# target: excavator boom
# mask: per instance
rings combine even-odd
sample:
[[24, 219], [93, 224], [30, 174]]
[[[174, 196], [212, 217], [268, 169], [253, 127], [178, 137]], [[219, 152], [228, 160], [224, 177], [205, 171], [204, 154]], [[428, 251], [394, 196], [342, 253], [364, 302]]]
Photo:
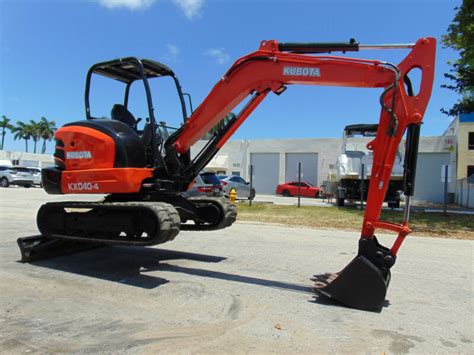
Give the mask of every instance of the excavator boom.
[[[207, 154], [207, 159], [212, 158], [270, 91], [278, 95], [286, 89], [286, 85], [296, 85], [341, 86], [367, 88], [384, 88], [380, 101], [382, 106], [376, 138], [366, 146], [374, 153], [373, 173], [362, 231], [362, 237], [372, 238], [377, 227], [407, 233], [406, 226], [400, 227], [390, 224], [381, 224], [378, 220], [398, 147], [407, 127], [421, 124], [431, 93], [434, 74], [436, 40], [432, 38], [421, 38], [415, 44], [409, 45], [362, 46], [352, 41], [347, 44], [280, 44], [274, 40], [262, 41], [259, 50], [241, 58], [234, 63], [188, 120], [173, 143], [176, 152], [184, 154], [189, 151], [190, 147], [247, 97], [253, 95], [248, 103], [214, 144], [211, 154]], [[376, 60], [370, 60], [333, 56], [314, 56], [300, 53], [310, 53], [326, 51], [354, 51], [362, 47], [370, 49], [391, 49], [410, 48], [410, 52], [402, 62], [396, 65]], [[421, 70], [421, 82], [416, 95], [412, 95], [412, 90], [408, 75], [413, 68]], [[289, 53], [282, 50], [290, 50], [297, 53]]]

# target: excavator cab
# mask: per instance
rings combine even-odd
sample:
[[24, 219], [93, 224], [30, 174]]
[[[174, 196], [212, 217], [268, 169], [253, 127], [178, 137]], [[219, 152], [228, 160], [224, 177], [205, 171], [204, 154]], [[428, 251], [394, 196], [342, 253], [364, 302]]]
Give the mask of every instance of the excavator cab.
[[[107, 129], [108, 126], [115, 131], [120, 130], [132, 136], [134, 131], [138, 136], [140, 142], [145, 152], [145, 166], [154, 167], [162, 165], [162, 151], [168, 132], [164, 122], [158, 123], [155, 117], [153, 98], [150, 87], [150, 80], [163, 77], [171, 77], [174, 81], [181, 106], [183, 124], [187, 118], [186, 106], [180, 84], [174, 72], [167, 66], [159, 62], [147, 59], [139, 59], [135, 57], [127, 57], [99, 63], [92, 66], [87, 73], [85, 95], [85, 102], [87, 125], [91, 125], [95, 128]], [[109, 120], [92, 116], [90, 100], [93, 75], [98, 75], [124, 83], [124, 91], [123, 102], [114, 104], [111, 108]], [[147, 115], [146, 122], [139, 129], [139, 124], [142, 118], [135, 117], [133, 113], [129, 111], [129, 100], [132, 84], [139, 81], [143, 82], [147, 105]], [[142, 147], [133, 147], [142, 151]]]

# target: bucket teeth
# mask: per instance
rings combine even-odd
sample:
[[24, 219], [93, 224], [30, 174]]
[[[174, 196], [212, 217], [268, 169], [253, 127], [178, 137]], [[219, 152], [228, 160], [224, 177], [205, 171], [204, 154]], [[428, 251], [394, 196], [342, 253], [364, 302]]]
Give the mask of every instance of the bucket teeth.
[[338, 277], [339, 273], [323, 273], [325, 274], [314, 275], [311, 279], [315, 284], [313, 288], [316, 292], [316, 290], [326, 286], [331, 282], [335, 280]]

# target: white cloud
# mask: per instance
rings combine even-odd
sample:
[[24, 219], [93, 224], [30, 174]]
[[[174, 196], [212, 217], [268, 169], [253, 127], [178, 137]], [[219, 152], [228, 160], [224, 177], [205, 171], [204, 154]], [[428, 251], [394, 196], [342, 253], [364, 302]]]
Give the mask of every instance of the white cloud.
[[223, 48], [213, 48], [206, 50], [203, 55], [209, 56], [215, 59], [218, 64], [224, 64], [230, 60], [230, 55], [225, 52]]
[[201, 13], [201, 8], [202, 8], [204, 4], [204, 0], [173, 0], [176, 6], [177, 6], [183, 11], [185, 16], [190, 20], [200, 15]]
[[164, 59], [165, 60], [175, 62], [179, 59], [178, 58], [180, 51], [179, 47], [178, 47], [175, 45], [171, 44], [167, 44], [166, 46], [167, 50], [163, 57]]
[[98, 0], [99, 4], [105, 7], [110, 9], [117, 8], [127, 8], [131, 10], [136, 10], [149, 8], [155, 1], [156, 0]]

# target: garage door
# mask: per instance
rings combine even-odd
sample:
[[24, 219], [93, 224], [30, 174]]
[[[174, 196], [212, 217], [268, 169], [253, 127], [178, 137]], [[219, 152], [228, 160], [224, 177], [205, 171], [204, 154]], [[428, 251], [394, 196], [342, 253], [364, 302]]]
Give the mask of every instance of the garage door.
[[257, 194], [274, 194], [277, 186], [279, 182], [279, 153], [251, 153], [250, 157], [251, 163], [253, 166], [253, 185], [255, 189]]
[[317, 186], [318, 182], [318, 153], [286, 153], [286, 160], [285, 181], [298, 181], [298, 163], [301, 162], [301, 180], [305, 181]]
[[440, 203], [444, 203], [444, 183], [441, 182], [441, 174], [442, 164], [450, 164], [450, 153], [418, 153], [414, 197], [416, 200]]

